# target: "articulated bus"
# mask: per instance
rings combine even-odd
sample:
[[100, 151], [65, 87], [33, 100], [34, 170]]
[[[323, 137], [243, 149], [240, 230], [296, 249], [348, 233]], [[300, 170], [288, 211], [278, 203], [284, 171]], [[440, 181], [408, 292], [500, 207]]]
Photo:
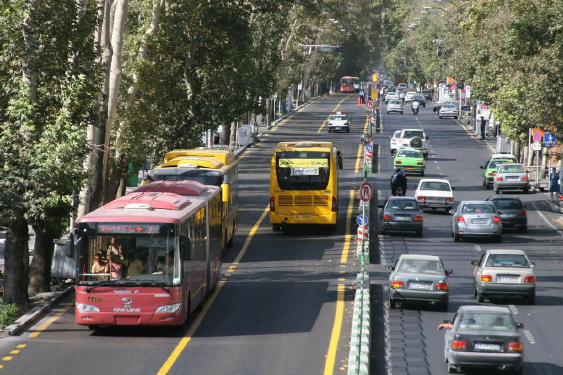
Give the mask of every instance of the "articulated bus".
[[[219, 188], [210, 185], [207, 192], [196, 198], [190, 198], [171, 193], [145, 192], [134, 192], [113, 201], [78, 219], [77, 284], [75, 290], [75, 323], [94, 329], [104, 326], [127, 325], [146, 325], [181, 326], [202, 302], [218, 282], [221, 271], [221, 201]], [[108, 254], [112, 260], [107, 266], [96, 259], [103, 259]], [[128, 265], [127, 272], [123, 272], [124, 265]]]
[[238, 161], [233, 153], [225, 150], [202, 148], [193, 149], [180, 149], [171, 151], [167, 153], [162, 164], [156, 167], [148, 173], [147, 179], [141, 184], [144, 185], [152, 181], [169, 181], [190, 180], [199, 182], [205, 185], [213, 185], [221, 188], [223, 204], [222, 212], [223, 216], [223, 247], [231, 247], [238, 222]]
[[343, 93], [347, 92], [348, 93], [359, 92], [360, 86], [360, 81], [358, 77], [346, 76], [345, 76], [340, 79], [340, 91]]
[[338, 169], [342, 169], [343, 159], [341, 152], [334, 147], [331, 142], [280, 142], [277, 147], [271, 160], [270, 185], [270, 222], [274, 231], [279, 231], [288, 225], [297, 224], [305, 224], [326, 225], [332, 230], [336, 230], [339, 199], [338, 190]]

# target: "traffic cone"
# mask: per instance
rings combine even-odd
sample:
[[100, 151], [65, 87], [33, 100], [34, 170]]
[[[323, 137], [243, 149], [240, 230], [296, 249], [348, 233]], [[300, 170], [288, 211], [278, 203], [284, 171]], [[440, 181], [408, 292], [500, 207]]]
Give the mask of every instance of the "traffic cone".
[[357, 99], [357, 105], [361, 105], [362, 103], [361, 104], [361, 99], [359, 96]]

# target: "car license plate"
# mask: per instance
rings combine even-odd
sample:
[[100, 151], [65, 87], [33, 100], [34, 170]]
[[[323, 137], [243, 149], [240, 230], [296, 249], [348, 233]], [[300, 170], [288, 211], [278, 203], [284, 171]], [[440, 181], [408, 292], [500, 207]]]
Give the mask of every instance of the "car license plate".
[[409, 283], [409, 289], [430, 289], [430, 284], [422, 283]]
[[312, 216], [311, 214], [304, 214], [300, 215], [294, 215], [294, 219], [299, 220], [309, 220], [313, 217]]
[[396, 221], [409, 221], [412, 219], [408, 216], [396, 216], [394, 217]]
[[500, 216], [504, 218], [509, 218], [514, 217], [517, 215], [515, 214], [505, 214], [503, 215]]
[[439, 207], [442, 205], [438, 203], [428, 203], [428, 206], [431, 207]]
[[520, 277], [516, 276], [497, 276], [497, 282], [501, 282], [516, 283], [520, 281]]
[[506, 179], [509, 180], [519, 180], [519, 177], [517, 176], [507, 176]]
[[498, 351], [500, 350], [500, 346], [499, 344], [479, 343], [475, 343], [474, 345], [474, 349], [481, 350], [494, 351]]
[[483, 224], [487, 223], [487, 220], [485, 219], [474, 219], [470, 222], [473, 224]]

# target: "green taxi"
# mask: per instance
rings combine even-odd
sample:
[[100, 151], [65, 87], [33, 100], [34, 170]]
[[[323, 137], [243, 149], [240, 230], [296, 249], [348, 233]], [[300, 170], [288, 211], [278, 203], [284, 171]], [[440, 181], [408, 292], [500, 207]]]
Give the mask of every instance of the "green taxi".
[[417, 149], [411, 148], [401, 148], [396, 154], [394, 158], [394, 169], [399, 168], [403, 169], [407, 173], [420, 173], [421, 176], [424, 176], [425, 167], [426, 163], [423, 155], [421, 151]]
[[488, 189], [493, 186], [495, 175], [499, 165], [504, 164], [515, 163], [515, 160], [512, 158], [496, 158], [488, 161], [485, 165], [480, 167], [483, 171], [482, 172], [482, 185]]

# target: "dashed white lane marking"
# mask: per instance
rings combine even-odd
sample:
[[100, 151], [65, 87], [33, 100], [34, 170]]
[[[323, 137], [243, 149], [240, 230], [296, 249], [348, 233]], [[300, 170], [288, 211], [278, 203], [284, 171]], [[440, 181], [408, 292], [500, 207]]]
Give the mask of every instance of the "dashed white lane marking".
[[535, 344], [536, 343], [534, 338], [530, 331], [528, 330], [523, 330], [523, 332], [525, 336], [531, 344]]
[[518, 311], [515, 305], [508, 305], [508, 307], [514, 315], [517, 315], [518, 313]]
[[476, 244], [474, 245], [477, 251], [482, 251], [482, 247], [481, 249], [480, 245]]
[[563, 234], [561, 230], [556, 227], [553, 223], [549, 221], [545, 215], [538, 209], [535, 203], [536, 202], [532, 202], [532, 206], [534, 207], [534, 211], [543, 219], [545, 223], [553, 229], [562, 237], [563, 237]]
[[440, 169], [440, 166], [436, 166], [437, 169]]
[[435, 161], [433, 162], [437, 164], [439, 162]]

